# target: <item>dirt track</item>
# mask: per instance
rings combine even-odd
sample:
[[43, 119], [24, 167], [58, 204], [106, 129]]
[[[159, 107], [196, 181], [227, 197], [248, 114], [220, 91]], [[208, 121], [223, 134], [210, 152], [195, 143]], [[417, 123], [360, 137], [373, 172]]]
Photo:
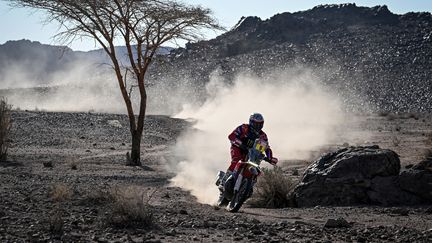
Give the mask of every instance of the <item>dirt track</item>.
[[[427, 242], [432, 240], [432, 208], [427, 206], [414, 208], [350, 207], [320, 207], [300, 209], [259, 209], [246, 206], [238, 214], [231, 214], [211, 206], [197, 203], [189, 193], [177, 188], [168, 187], [169, 179], [174, 175], [165, 169], [167, 163], [176, 163], [169, 149], [180, 133], [190, 125], [186, 121], [160, 116], [149, 116], [146, 121], [146, 128], [143, 149], [144, 155], [143, 167], [125, 166], [125, 155], [130, 146], [127, 117], [123, 115], [80, 113], [13, 112], [14, 127], [9, 162], [0, 164], [0, 242], [26, 241], [107, 242], [180, 242], [199, 241], [204, 242], [261, 241], [276, 242], [282, 241], [299, 242], [332, 242], [337, 241], [370, 242]], [[421, 115], [411, 116], [363, 116], [354, 123], [347, 124], [348, 133], [340, 134], [353, 143], [365, 143], [364, 138], [369, 137], [368, 143], [375, 143], [398, 152], [404, 165], [416, 162], [421, 158], [423, 150], [428, 146], [427, 140], [432, 131], [430, 116]], [[104, 203], [93, 200], [95, 192], [107, 192], [113, 188], [123, 188], [132, 186], [145, 195], [152, 195], [148, 201], [154, 213], [155, 227], [118, 228], [107, 225], [105, 218], [110, 212]], [[324, 228], [327, 219], [345, 218], [351, 225], [346, 228]], [[63, 223], [62, 235], [52, 235], [52, 219], [56, 214]], [[55, 200], [52, 193], [54, 188], [67, 188], [71, 194], [63, 200]], [[301, 170], [307, 165], [301, 162], [295, 165], [286, 163], [281, 165], [289, 174], [294, 166]]]

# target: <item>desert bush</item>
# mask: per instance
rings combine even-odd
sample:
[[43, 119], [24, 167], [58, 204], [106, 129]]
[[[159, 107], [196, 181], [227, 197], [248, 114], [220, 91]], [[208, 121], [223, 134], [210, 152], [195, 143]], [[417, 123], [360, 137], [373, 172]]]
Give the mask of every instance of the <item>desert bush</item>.
[[104, 190], [92, 189], [94, 190], [89, 191], [86, 195], [81, 201], [81, 203], [85, 205], [89, 204], [92, 205], [96, 205], [100, 206], [101, 205], [105, 205], [114, 202], [115, 198], [114, 200], [113, 194], [108, 191]]
[[138, 187], [128, 186], [130, 187], [117, 188], [111, 191], [111, 195], [112, 201], [109, 207], [109, 213], [107, 219], [107, 223], [115, 227], [125, 228], [136, 227], [141, 227], [148, 228], [154, 225], [154, 216], [152, 208], [149, 202], [151, 195], [147, 195], [147, 193], [143, 191], [143, 189]]
[[53, 201], [57, 202], [66, 201], [70, 199], [71, 199], [73, 193], [71, 189], [71, 188], [66, 185], [62, 184], [57, 184], [53, 186], [51, 192], [51, 197]]
[[254, 189], [253, 195], [249, 202], [250, 205], [255, 207], [278, 208], [286, 207], [291, 206], [291, 201], [289, 195], [292, 190], [296, 184], [291, 178], [286, 175], [284, 175], [282, 169], [279, 167], [275, 167], [272, 169], [263, 169], [263, 175], [258, 178], [258, 181]]
[[9, 144], [9, 135], [11, 127], [11, 105], [7, 104], [6, 100], [4, 99], [0, 99], [0, 161], [6, 161], [7, 159], [7, 155]]

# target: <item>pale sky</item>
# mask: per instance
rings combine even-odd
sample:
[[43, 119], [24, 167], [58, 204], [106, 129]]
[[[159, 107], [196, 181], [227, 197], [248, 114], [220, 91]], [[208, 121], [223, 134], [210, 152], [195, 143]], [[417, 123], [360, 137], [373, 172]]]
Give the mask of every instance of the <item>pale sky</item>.
[[[413, 11], [416, 12], [432, 12], [432, 0], [370, 0], [346, 1], [335, 0], [331, 1], [323, 0], [233, 0], [183, 0], [184, 3], [197, 4], [212, 9], [215, 16], [223, 26], [229, 29], [237, 23], [242, 16], [257, 16], [264, 20], [278, 13], [302, 11], [310, 9], [321, 4], [335, 4], [353, 2], [358, 6], [366, 6], [370, 7], [378, 5], [387, 5], [392, 13], [402, 14]], [[53, 45], [60, 44], [53, 41], [52, 37], [58, 31], [56, 23], [52, 23], [45, 25], [42, 23], [44, 19], [43, 14], [26, 9], [11, 9], [7, 5], [5, 1], [0, 0], [0, 45], [9, 40], [27, 39]], [[75, 50], [83, 50], [85, 51], [99, 48], [92, 40], [88, 39], [82, 41], [76, 40], [70, 47]], [[216, 33], [210, 32], [207, 35], [207, 39], [215, 37]]]

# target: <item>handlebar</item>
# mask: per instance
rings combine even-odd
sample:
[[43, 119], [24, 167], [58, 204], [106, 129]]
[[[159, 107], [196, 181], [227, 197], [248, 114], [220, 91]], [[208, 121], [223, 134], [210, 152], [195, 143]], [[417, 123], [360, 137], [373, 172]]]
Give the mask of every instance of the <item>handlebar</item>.
[[[278, 162], [277, 158], [269, 159], [268, 157], [264, 157], [263, 160], [269, 163], [274, 166], [276, 166], [277, 162]], [[258, 167], [258, 165], [252, 162], [248, 161], [242, 162], [244, 161], [239, 161], [239, 163], [244, 164], [250, 164], [254, 166]]]

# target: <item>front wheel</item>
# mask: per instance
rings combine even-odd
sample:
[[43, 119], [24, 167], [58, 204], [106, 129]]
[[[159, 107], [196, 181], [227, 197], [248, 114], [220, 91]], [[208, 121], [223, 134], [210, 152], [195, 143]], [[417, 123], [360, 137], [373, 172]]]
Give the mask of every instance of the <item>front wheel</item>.
[[228, 212], [238, 212], [238, 211], [249, 196], [252, 189], [252, 180], [247, 178], [244, 178], [241, 185], [239, 189], [239, 191], [234, 192], [232, 199], [229, 204], [227, 208]]

